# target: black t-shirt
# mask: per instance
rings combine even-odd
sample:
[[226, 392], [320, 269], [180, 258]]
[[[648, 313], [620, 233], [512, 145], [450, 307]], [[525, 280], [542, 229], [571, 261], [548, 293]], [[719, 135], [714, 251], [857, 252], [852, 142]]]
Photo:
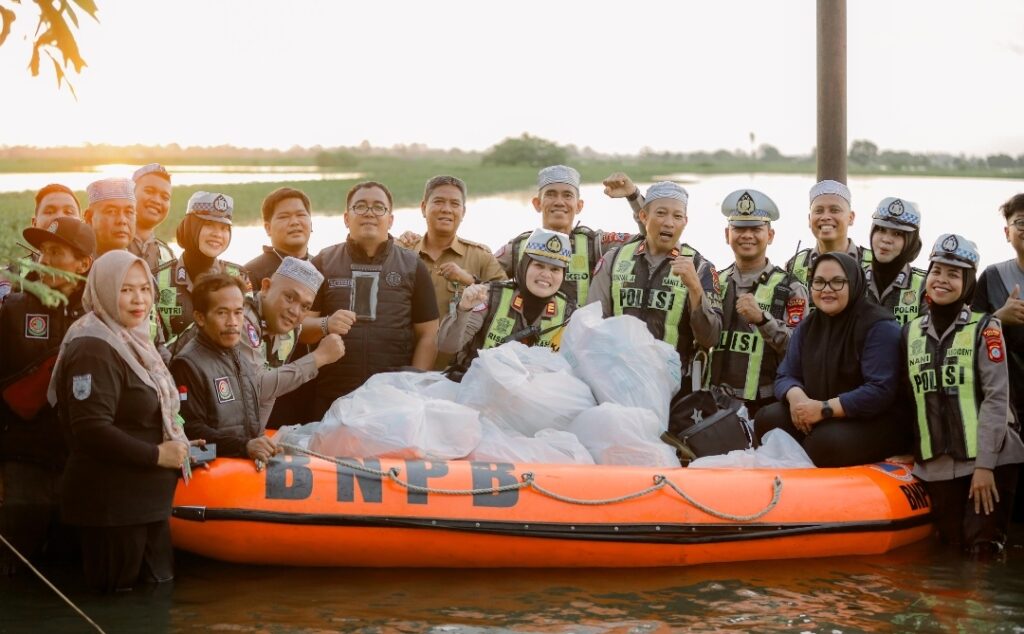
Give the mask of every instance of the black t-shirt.
[[158, 445], [163, 442], [163, 429], [159, 401], [156, 391], [141, 380], [108, 343], [94, 337], [82, 337], [67, 344], [57, 385], [59, 415], [71, 452], [65, 471], [61, 501], [63, 518], [70, 524], [86, 526], [122, 526], [160, 521], [169, 518], [178, 471], [157, 466]]

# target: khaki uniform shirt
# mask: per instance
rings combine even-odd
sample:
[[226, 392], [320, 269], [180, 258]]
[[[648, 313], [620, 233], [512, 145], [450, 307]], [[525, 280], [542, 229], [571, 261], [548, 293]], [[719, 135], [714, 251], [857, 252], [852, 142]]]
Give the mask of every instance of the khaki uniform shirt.
[[[807, 315], [810, 303], [807, 288], [795, 278], [789, 285], [790, 294], [784, 319], [777, 319], [766, 311], [763, 316], [768, 320], [764, 325], [756, 326], [765, 343], [781, 357], [785, 354], [792, 331]], [[737, 296], [750, 292], [756, 282], [764, 273], [772, 270], [775, 266], [769, 261], [763, 269], [748, 273], [743, 273], [734, 267], [730, 278], [720, 280], [720, 284], [728, 284], [730, 280], [735, 283]], [[738, 325], [742, 318], [737, 315], [730, 322]], [[723, 310], [736, 310], [734, 305], [730, 307], [723, 306]]]
[[151, 273], [155, 273], [158, 267], [166, 262], [173, 260], [176, 257], [170, 247], [154, 235], [147, 240], [143, 240], [135, 235], [126, 249], [130, 252], [145, 260], [150, 269]]

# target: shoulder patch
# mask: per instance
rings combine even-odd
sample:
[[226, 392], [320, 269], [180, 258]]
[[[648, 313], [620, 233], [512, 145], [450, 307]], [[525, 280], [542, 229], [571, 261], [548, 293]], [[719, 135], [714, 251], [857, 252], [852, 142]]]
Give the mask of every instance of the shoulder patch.
[[249, 343], [253, 348], [258, 348], [260, 344], [260, 338], [256, 328], [253, 323], [247, 322], [245, 326], [246, 335]]
[[72, 377], [72, 393], [75, 399], [80, 400], [85, 400], [91, 395], [92, 377], [91, 373], [87, 374], [81, 375], [76, 375]]
[[482, 243], [477, 242], [465, 239], [460, 237], [459, 240], [465, 244], [469, 246], [478, 248], [483, 250], [489, 253], [491, 253], [490, 247]]
[[627, 242], [632, 238], [632, 234], [621, 232], [603, 232], [601, 239], [602, 244], [621, 242]]
[[982, 335], [989, 360], [995, 363], [1000, 363], [1004, 361], [1005, 357], [1003, 346], [1003, 339], [1001, 330], [990, 326], [983, 330]]
[[495, 253], [494, 251], [494, 256], [497, 258], [503, 256], [506, 251], [508, 244], [503, 244]]
[[787, 318], [786, 322], [788, 326], [795, 326], [799, 324], [803, 317], [806, 305], [806, 299], [799, 297], [791, 296], [787, 302], [786, 307], [786, 312]]

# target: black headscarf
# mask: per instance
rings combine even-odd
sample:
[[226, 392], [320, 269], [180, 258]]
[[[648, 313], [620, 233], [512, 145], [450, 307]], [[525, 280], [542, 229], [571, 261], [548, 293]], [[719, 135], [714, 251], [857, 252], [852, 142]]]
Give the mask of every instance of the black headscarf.
[[[904, 246], [900, 253], [889, 263], [883, 263], [874, 258], [872, 264], [872, 273], [874, 286], [880, 292], [889, 286], [906, 264], [913, 262], [918, 256], [922, 248], [919, 229], [911, 232], [905, 232], [905, 241]], [[878, 229], [878, 225], [873, 225], [871, 231], [871, 238]]]
[[860, 368], [860, 360], [867, 333], [874, 324], [880, 321], [895, 319], [892, 310], [872, 303], [866, 297], [866, 280], [863, 270], [855, 260], [845, 253], [833, 252], [820, 255], [811, 268], [809, 279], [813, 279], [822, 262], [833, 260], [841, 266], [848, 281], [849, 293], [849, 303], [840, 313], [830, 316], [819, 309], [812, 312], [804, 321], [801, 327], [804, 332], [801, 363], [805, 390], [808, 396], [817, 400], [825, 400], [860, 386], [864, 381]]
[[183, 252], [182, 256], [185, 267], [191, 280], [196, 280], [198, 276], [210, 270], [216, 259], [205, 255], [198, 247], [199, 236], [201, 229], [207, 221], [197, 217], [192, 214], [187, 214], [179, 224], [176, 230], [176, 239]]
[[558, 290], [557, 287], [550, 297], [539, 297], [530, 292], [526, 284], [526, 271], [533, 258], [528, 255], [524, 255], [520, 260], [516, 273], [515, 279], [520, 295], [524, 300], [522, 313], [527, 323], [532, 324], [537, 318]]
[[[940, 337], [955, 320], [964, 306], [972, 301], [976, 286], [976, 270], [972, 268], [961, 268], [963, 284], [961, 293], [958, 299], [948, 305], [941, 305], [929, 302], [928, 313], [936, 332]], [[931, 263], [928, 270], [929, 274], [935, 263]]]

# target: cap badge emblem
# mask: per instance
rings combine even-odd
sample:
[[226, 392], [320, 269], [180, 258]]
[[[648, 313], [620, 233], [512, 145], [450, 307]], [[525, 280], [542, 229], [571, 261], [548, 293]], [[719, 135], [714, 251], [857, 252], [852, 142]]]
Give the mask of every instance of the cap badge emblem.
[[741, 214], [748, 215], [752, 214], [756, 207], [755, 202], [749, 192], [744, 192], [742, 196], [738, 200], [736, 204], [736, 208]]
[[944, 239], [941, 245], [942, 249], [948, 252], [956, 252], [958, 248], [958, 240], [953, 234]]
[[887, 206], [888, 213], [892, 216], [900, 216], [904, 213], [905, 209], [904, 205], [902, 201], [898, 199], [896, 199]]

